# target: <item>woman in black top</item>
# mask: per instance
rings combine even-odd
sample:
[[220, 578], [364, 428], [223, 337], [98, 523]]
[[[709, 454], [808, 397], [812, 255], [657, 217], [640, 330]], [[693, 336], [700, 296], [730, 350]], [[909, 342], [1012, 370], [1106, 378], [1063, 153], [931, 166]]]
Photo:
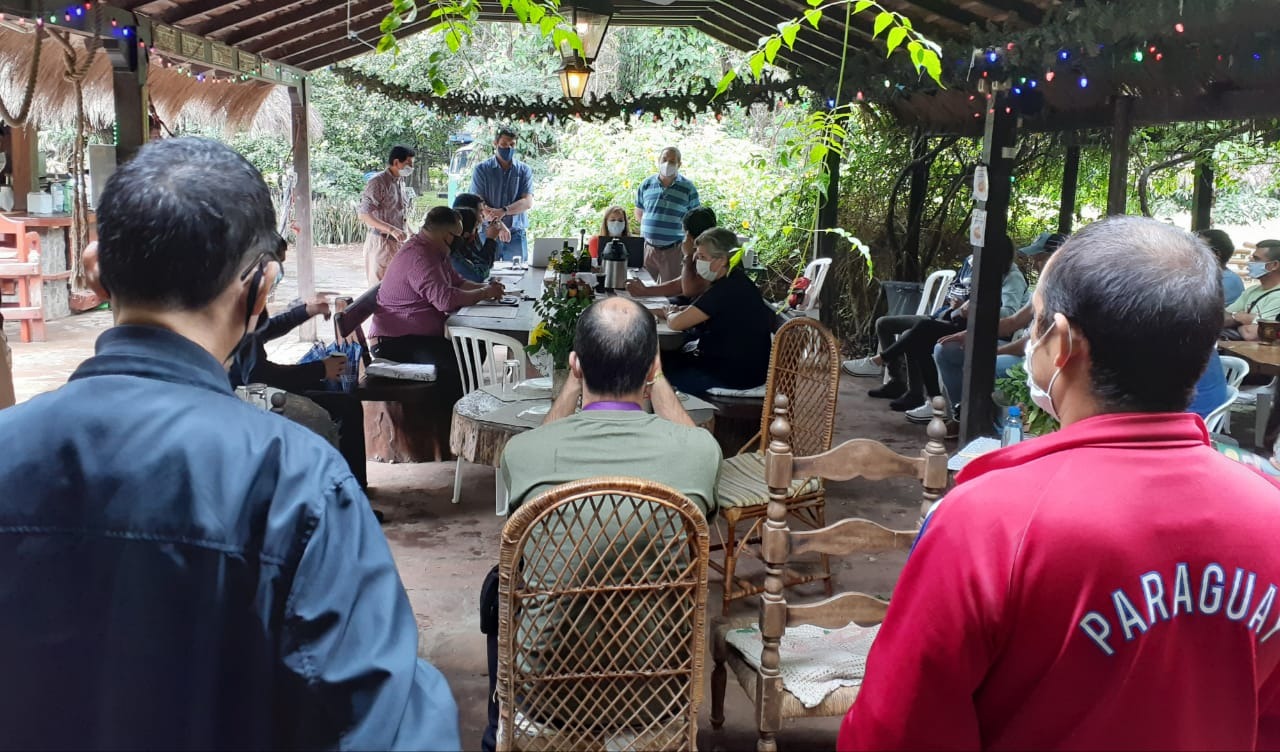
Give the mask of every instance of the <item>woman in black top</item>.
[[730, 254], [737, 245], [737, 236], [725, 228], [712, 228], [696, 237], [694, 258], [699, 276], [709, 281], [711, 286], [688, 307], [677, 312], [662, 313], [671, 329], [684, 332], [698, 326], [699, 338], [692, 347], [688, 345], [679, 353], [663, 353], [664, 374], [675, 388], [686, 393], [701, 394], [714, 387], [746, 390], [766, 383], [776, 314], [767, 305], [755, 285], [740, 267], [730, 268]]

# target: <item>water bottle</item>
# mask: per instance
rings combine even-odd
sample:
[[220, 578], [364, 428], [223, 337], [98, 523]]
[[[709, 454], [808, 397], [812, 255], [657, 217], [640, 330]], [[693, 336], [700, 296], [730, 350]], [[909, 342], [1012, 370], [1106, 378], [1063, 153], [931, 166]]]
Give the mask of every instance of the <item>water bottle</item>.
[[1008, 412], [1003, 425], [1001, 440], [1001, 447], [1006, 447], [1021, 442], [1023, 437], [1022, 418], [1020, 408], [1016, 405], [1008, 408]]

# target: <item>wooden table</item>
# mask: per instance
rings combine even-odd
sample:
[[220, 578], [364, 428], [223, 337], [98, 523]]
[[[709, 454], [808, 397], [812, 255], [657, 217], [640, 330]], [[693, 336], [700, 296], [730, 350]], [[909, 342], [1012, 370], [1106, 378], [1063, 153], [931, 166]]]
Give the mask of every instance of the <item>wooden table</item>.
[[[1241, 358], [1249, 363], [1251, 372], [1274, 377], [1280, 376], [1280, 344], [1267, 344], [1255, 341], [1240, 341], [1222, 340], [1217, 343], [1221, 353]], [[1263, 446], [1256, 447], [1263, 455], [1268, 455], [1280, 431], [1280, 410], [1264, 408], [1264, 395], [1258, 395], [1258, 409], [1260, 413], [1258, 417], [1262, 418], [1261, 412], [1265, 410], [1265, 427], [1263, 433]]]
[[[528, 267], [522, 276], [507, 275], [500, 266], [495, 268], [495, 276], [514, 294], [520, 294], [523, 298], [518, 306], [477, 305], [464, 308], [449, 317], [446, 322], [448, 326], [467, 327], [509, 335], [520, 342], [527, 342], [529, 333], [536, 324], [538, 317], [533, 307], [533, 300], [541, 296], [547, 271], [540, 267]], [[664, 321], [658, 321], [659, 346], [665, 350], [678, 349], [684, 342], [683, 333], [671, 330]], [[620, 291], [616, 293], [597, 293], [597, 299], [613, 294], [625, 297], [630, 297], [626, 292]], [[657, 300], [641, 299], [642, 304], [657, 305]], [[646, 272], [642, 272], [642, 281], [648, 281]]]
[[0, 235], [18, 236], [27, 232], [35, 232], [40, 238], [40, 259], [43, 282], [41, 297], [44, 319], [49, 320], [65, 317], [71, 314], [70, 302], [71, 250], [68, 240], [71, 226], [70, 214], [36, 215], [9, 213], [0, 215]]

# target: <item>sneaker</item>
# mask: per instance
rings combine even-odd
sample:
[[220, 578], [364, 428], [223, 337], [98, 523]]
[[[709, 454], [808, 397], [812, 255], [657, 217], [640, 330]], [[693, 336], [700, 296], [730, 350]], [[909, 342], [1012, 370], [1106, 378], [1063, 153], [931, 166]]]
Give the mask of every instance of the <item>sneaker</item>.
[[909, 394], [909, 393], [891, 401], [889, 405], [892, 410], [903, 412], [914, 409], [925, 401], [924, 396], [917, 394]]
[[908, 421], [918, 424], [926, 424], [930, 422], [933, 416], [933, 411], [931, 402], [927, 401], [915, 408], [905, 411], [905, 416]]
[[842, 368], [845, 373], [854, 376], [864, 376], [868, 377], [881, 375], [883, 370], [882, 366], [876, 365], [870, 357], [866, 357], [857, 359], [844, 361]]
[[907, 393], [909, 387], [904, 383], [896, 380], [892, 380], [880, 387], [867, 391], [869, 397], [883, 399], [895, 399], [901, 397]]

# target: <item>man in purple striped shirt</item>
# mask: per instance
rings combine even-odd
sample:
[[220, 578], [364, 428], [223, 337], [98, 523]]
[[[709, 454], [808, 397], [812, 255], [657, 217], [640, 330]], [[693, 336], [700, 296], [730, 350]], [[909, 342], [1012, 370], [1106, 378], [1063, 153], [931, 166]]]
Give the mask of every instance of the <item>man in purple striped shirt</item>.
[[398, 362], [429, 363], [437, 365], [437, 381], [448, 395], [460, 396], [461, 388], [451, 343], [445, 336], [445, 323], [449, 315], [460, 308], [484, 300], [496, 300], [502, 297], [504, 288], [498, 283], [474, 283], [463, 279], [452, 266], [449, 255], [452, 242], [462, 234], [461, 217], [452, 209], [441, 206], [429, 210], [421, 230], [409, 239], [387, 267], [377, 298], [377, 308], [372, 316], [370, 335], [378, 339], [371, 349], [374, 356]]

